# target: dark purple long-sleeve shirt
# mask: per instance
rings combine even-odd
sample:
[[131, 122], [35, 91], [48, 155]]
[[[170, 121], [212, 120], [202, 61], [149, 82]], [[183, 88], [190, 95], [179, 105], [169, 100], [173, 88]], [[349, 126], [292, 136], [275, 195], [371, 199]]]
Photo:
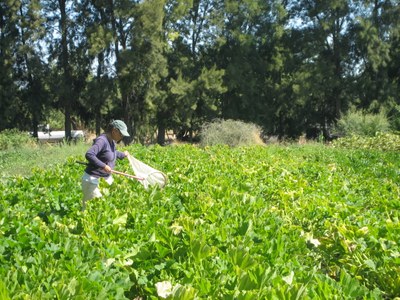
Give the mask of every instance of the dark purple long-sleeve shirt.
[[92, 176], [99, 177], [107, 177], [111, 175], [103, 170], [106, 165], [107, 165], [114, 169], [116, 159], [121, 159], [125, 158], [125, 154], [121, 152], [116, 150], [116, 145], [114, 141], [109, 141], [106, 134], [102, 134], [95, 139], [91, 148], [87, 151], [85, 156], [89, 163], [85, 170], [86, 173]]

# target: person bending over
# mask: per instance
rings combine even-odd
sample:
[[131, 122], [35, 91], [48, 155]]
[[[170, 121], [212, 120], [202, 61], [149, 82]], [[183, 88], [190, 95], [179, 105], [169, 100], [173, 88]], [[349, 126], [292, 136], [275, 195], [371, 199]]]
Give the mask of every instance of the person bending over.
[[102, 197], [99, 187], [100, 179], [104, 179], [110, 186], [112, 184], [113, 180], [111, 173], [114, 168], [117, 159], [123, 159], [129, 155], [128, 151], [121, 152], [116, 149], [116, 144], [121, 141], [125, 137], [129, 137], [126, 124], [120, 120], [114, 120], [108, 124], [105, 133], [102, 134], [95, 138], [92, 146], [88, 150], [85, 155], [88, 162], [87, 166], [82, 177], [82, 189], [83, 193], [82, 210], [85, 210], [86, 206], [86, 202], [93, 198]]

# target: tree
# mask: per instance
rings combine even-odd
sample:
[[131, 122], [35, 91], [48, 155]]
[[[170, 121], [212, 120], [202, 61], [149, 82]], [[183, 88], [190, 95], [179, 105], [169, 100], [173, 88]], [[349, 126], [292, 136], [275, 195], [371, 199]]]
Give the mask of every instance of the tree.
[[349, 91], [348, 83], [351, 82], [350, 74], [355, 65], [351, 55], [351, 32], [354, 20], [353, 16], [355, 7], [346, 0], [322, 1], [310, 1], [294, 1], [291, 9], [296, 18], [302, 20], [301, 30], [303, 37], [302, 45], [304, 49], [302, 68], [308, 75], [300, 77], [310, 82], [299, 83], [300, 89], [299, 93], [304, 99], [308, 113], [308, 126], [318, 126], [324, 129], [324, 134], [328, 136], [327, 127], [335, 122], [340, 115], [344, 107], [348, 107], [351, 100], [347, 95]]
[[62, 72], [62, 76], [61, 87], [59, 97], [60, 102], [64, 110], [65, 120], [65, 136], [67, 140], [71, 140], [71, 105], [70, 101], [71, 97], [71, 88], [70, 84], [72, 79], [70, 66], [69, 61], [68, 36], [67, 9], [67, 0], [58, 0], [59, 10], [60, 14], [59, 25], [61, 33], [61, 50], [59, 58], [59, 62]]
[[112, 50], [114, 44], [110, 10], [107, 2], [100, 0], [90, 0], [79, 3], [77, 7], [78, 15], [77, 20], [82, 30], [82, 42], [80, 48], [87, 58], [87, 63], [86, 67], [94, 70], [91, 72], [87, 71], [82, 73], [82, 81], [85, 82], [80, 100], [85, 110], [80, 111], [79, 114], [83, 119], [95, 121], [95, 131], [98, 136], [101, 132], [101, 127], [105, 125], [105, 119], [110, 118], [111, 111], [117, 105], [118, 101], [112, 101], [117, 99], [114, 64], [113, 59], [116, 57]]
[[124, 88], [130, 96], [130, 112], [133, 118], [135, 125], [135, 131], [142, 142], [144, 142], [143, 137], [148, 134], [152, 135], [149, 122], [156, 126], [156, 117], [157, 109], [161, 106], [165, 96], [165, 92], [160, 89], [160, 82], [167, 76], [166, 61], [164, 53], [166, 47], [162, 29], [163, 28], [165, 0], [148, 0], [141, 3], [138, 7], [136, 16], [137, 20], [132, 28], [131, 35], [132, 37], [129, 51], [123, 53], [123, 60], [130, 61], [129, 65], [125, 63], [121, 70], [123, 72]]
[[[48, 104], [48, 94], [46, 86], [47, 78], [47, 67], [42, 58], [44, 54], [39, 44], [45, 33], [42, 26], [44, 20], [40, 13], [41, 6], [39, 0], [34, 0], [27, 3], [22, 2], [17, 15], [19, 16], [20, 40], [17, 56], [19, 60], [17, 68], [20, 80], [20, 83], [24, 82], [21, 92], [21, 98], [27, 111], [28, 116], [31, 121], [31, 127], [33, 130], [33, 135], [37, 137], [38, 126], [40, 121], [44, 118], [45, 109]], [[20, 128], [29, 129], [29, 128], [20, 125]]]
[[71, 139], [72, 119], [82, 108], [79, 99], [81, 93], [84, 88], [85, 79], [89, 71], [89, 61], [86, 55], [85, 41], [80, 24], [77, 20], [77, 16], [75, 2], [67, 0], [42, 0], [42, 14], [46, 19], [45, 25], [46, 33], [46, 37], [42, 42], [46, 44], [48, 54], [46, 58], [50, 71], [49, 82], [52, 104], [53, 107], [62, 111], [64, 115], [64, 128], [67, 141]]
[[15, 63], [16, 63], [14, 54], [17, 52], [17, 45], [19, 36], [18, 25], [18, 19], [15, 17], [21, 4], [20, 1], [2, 1], [0, 4], [0, 80], [0, 110], [1, 114], [0, 121], [0, 130], [16, 127], [16, 122], [19, 111], [20, 101], [20, 96], [18, 92], [18, 87], [14, 72]]
[[[223, 83], [224, 70], [219, 69], [215, 61], [215, 49], [217, 42], [220, 18], [222, 18], [220, 6], [222, 1], [206, 0], [198, 1], [175, 1], [176, 6], [170, 5], [175, 9], [170, 9], [167, 14], [168, 18], [163, 22], [169, 47], [167, 52], [168, 58], [168, 77], [163, 85], [167, 92], [166, 98], [158, 112], [159, 120], [165, 119], [164, 126], [168, 126], [176, 131], [181, 138], [185, 135], [192, 140], [194, 131], [198, 130], [203, 122], [219, 115], [220, 97], [226, 90]], [[164, 134], [159, 137], [159, 143], [163, 143], [162, 138]]]
[[289, 31], [285, 29], [287, 25], [288, 15], [286, 4], [275, 1], [226, 1], [224, 9], [224, 23], [222, 33], [223, 39], [217, 59], [220, 67], [226, 70], [224, 80], [228, 90], [222, 97], [222, 117], [227, 118], [240, 119], [256, 123], [262, 126], [266, 132], [284, 136], [287, 128], [285, 123], [295, 117], [290, 111], [294, 111], [293, 100], [290, 89], [291, 75], [293, 68], [290, 50]]
[[23, 1], [2, 2], [0, 5], [1, 25], [1, 56], [2, 71], [0, 81], [4, 88], [1, 88], [2, 100], [0, 105], [4, 105], [3, 114], [2, 119], [4, 123], [0, 127], [6, 128], [11, 126], [26, 130], [32, 129], [35, 135], [37, 135], [37, 126], [42, 118], [47, 99], [46, 86], [46, 66], [42, 58], [43, 54], [39, 43], [44, 34], [42, 26], [44, 20], [40, 15], [40, 11], [41, 7], [39, 1], [35, 0], [27, 2]]
[[360, 108], [373, 110], [371, 112], [378, 112], [381, 107], [385, 106], [388, 111], [392, 111], [399, 102], [399, 74], [398, 69], [400, 26], [398, 15], [400, 11], [400, 4], [395, 1], [365, 1], [359, 5], [371, 14], [362, 14], [360, 18], [359, 30], [356, 41], [360, 56], [361, 63], [360, 70], [359, 90], [364, 92], [359, 95], [360, 102], [357, 103]]

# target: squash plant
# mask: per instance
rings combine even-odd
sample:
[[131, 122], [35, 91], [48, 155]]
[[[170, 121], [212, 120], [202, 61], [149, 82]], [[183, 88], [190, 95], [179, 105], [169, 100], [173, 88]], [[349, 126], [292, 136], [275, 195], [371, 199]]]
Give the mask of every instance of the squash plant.
[[[36, 169], [30, 178], [14, 177], [0, 182], [0, 294], [4, 299], [151, 299], [313, 299], [317, 298], [336, 299], [385, 299], [400, 295], [400, 228], [399, 224], [400, 190], [398, 181], [399, 155], [393, 152], [332, 148], [320, 145], [251, 147], [230, 148], [226, 146], [198, 147], [186, 145], [167, 147], [133, 145], [126, 148], [139, 159], [165, 172], [169, 178], [169, 184], [162, 190], [157, 188], [146, 190], [134, 180], [116, 176], [113, 186], [101, 185], [105, 197], [89, 201], [86, 211], [81, 212], [80, 178], [84, 169], [73, 161], [83, 157], [70, 157], [63, 164], [51, 169]], [[126, 160], [117, 165], [121, 171], [132, 172]]]

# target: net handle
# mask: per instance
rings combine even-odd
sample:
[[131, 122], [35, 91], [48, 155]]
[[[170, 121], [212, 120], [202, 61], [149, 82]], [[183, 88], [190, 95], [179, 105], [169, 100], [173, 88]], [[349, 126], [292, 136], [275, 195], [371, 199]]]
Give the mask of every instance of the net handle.
[[[143, 181], [144, 179], [144, 178], [136, 176], [122, 172], [114, 170], [111, 170], [111, 173], [120, 175], [130, 178], [135, 179], [139, 181]], [[88, 165], [88, 163], [80, 161], [76, 161], [76, 163], [84, 165]]]
[[114, 170], [111, 170], [112, 173], [115, 174], [121, 175], [129, 178], [135, 179], [140, 181], [144, 180], [144, 178], [136, 176], [122, 172]]

